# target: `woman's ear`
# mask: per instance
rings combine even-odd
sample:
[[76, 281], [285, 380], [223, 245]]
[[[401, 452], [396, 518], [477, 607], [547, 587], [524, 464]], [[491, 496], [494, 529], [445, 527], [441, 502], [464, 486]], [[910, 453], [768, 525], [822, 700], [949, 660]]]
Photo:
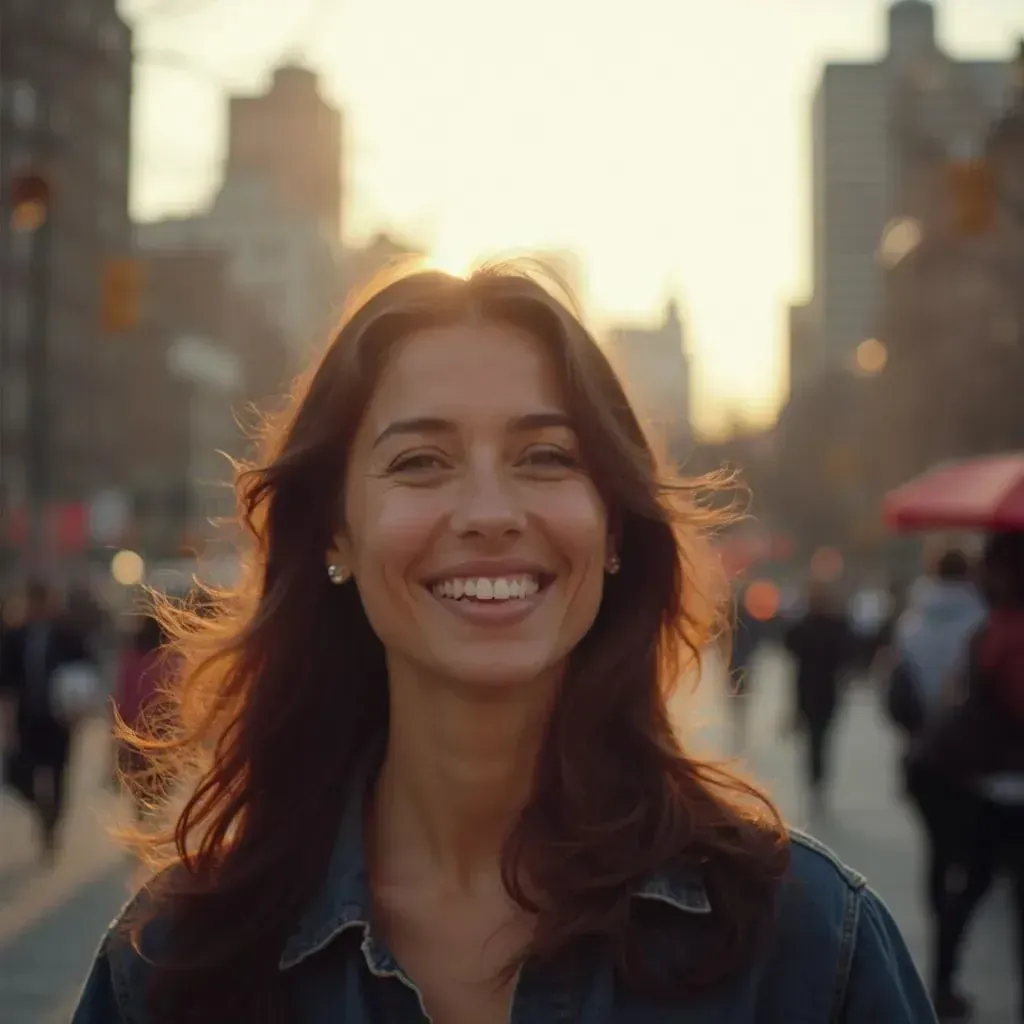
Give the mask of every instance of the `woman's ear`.
[[331, 546], [325, 551], [325, 565], [329, 571], [331, 566], [341, 567], [351, 575], [353, 569], [352, 560], [352, 550], [351, 545], [347, 537], [342, 531], [332, 538]]

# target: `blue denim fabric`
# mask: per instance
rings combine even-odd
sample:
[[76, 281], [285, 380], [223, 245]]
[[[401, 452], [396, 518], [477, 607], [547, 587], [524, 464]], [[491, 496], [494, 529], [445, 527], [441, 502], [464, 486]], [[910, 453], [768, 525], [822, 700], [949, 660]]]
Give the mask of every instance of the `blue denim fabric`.
[[[712, 992], [683, 1001], [648, 1000], [621, 985], [611, 964], [597, 959], [570, 980], [527, 965], [516, 982], [509, 1024], [790, 1024], [935, 1024], [930, 1002], [900, 934], [886, 907], [862, 879], [811, 838], [793, 833], [790, 872], [780, 891], [778, 920], [771, 942], [757, 958]], [[282, 950], [278, 970], [292, 973], [296, 1024], [423, 1024], [429, 1020], [416, 987], [372, 929], [359, 800], [347, 813], [324, 885]], [[148, 965], [113, 928], [102, 943], [71, 1024], [148, 1024], [145, 1000]], [[652, 877], [635, 890], [636, 900], [657, 901], [678, 915], [680, 934], [714, 909], [698, 877], [682, 872], [663, 872]], [[158, 954], [163, 923], [157, 918], [143, 936], [144, 952]]]

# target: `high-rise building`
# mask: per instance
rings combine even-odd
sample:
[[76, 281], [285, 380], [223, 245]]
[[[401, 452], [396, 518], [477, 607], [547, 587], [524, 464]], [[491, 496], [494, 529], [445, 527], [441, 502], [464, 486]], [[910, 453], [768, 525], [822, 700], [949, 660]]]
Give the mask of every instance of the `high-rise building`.
[[812, 308], [809, 303], [791, 305], [788, 309], [788, 350], [789, 390], [791, 395], [800, 391], [813, 379], [816, 367], [817, 352]]
[[670, 301], [665, 307], [662, 322], [654, 327], [623, 326], [613, 329], [610, 336], [609, 356], [618, 373], [628, 395], [645, 424], [651, 429], [655, 440], [675, 450], [688, 443], [691, 435], [689, 362], [684, 345], [684, 329], [676, 301]]
[[337, 315], [344, 291], [339, 234], [341, 202], [341, 116], [319, 96], [316, 76], [302, 68], [278, 68], [269, 92], [259, 97], [233, 97], [230, 104], [229, 153], [221, 186], [210, 207], [193, 215], [140, 225], [137, 230], [138, 246], [145, 251], [181, 253], [199, 249], [225, 251], [230, 257], [232, 285], [265, 303], [268, 315], [278, 323], [289, 345], [295, 369], [306, 363], [311, 346], [320, 343]]
[[277, 323], [288, 343], [295, 369], [305, 363], [312, 345], [320, 343], [333, 321], [343, 290], [338, 248], [312, 220], [284, 209], [264, 177], [238, 174], [225, 179], [211, 206], [198, 214], [137, 225], [137, 244], [144, 253], [187, 253], [191, 251], [222, 251], [230, 257], [231, 284], [265, 306], [268, 316]]
[[[0, 474], [9, 523], [25, 518], [30, 500], [37, 521], [41, 502], [58, 518], [84, 503], [111, 473], [109, 463], [123, 439], [115, 397], [120, 388], [121, 370], [115, 347], [102, 335], [99, 322], [100, 274], [107, 260], [127, 254], [131, 241], [128, 200], [132, 59], [131, 31], [117, 13], [115, 0], [92, 0], [66, 5], [0, 0], [0, 255]], [[16, 182], [44, 181], [46, 196], [26, 220], [24, 205], [15, 216]]]
[[827, 63], [812, 103], [814, 292], [812, 314], [823, 367], [845, 365], [860, 342], [876, 333], [884, 272], [877, 256], [888, 225], [898, 218], [914, 215], [928, 199], [929, 174], [938, 163], [962, 158], [980, 150], [991, 122], [1005, 106], [1012, 78], [1009, 61], [957, 60], [944, 51], [936, 35], [936, 9], [924, 0], [897, 0], [888, 10], [888, 47], [879, 61]]
[[270, 88], [260, 96], [233, 96], [230, 102], [226, 181], [237, 177], [250, 178], [255, 174], [265, 180], [284, 209], [311, 217], [336, 242], [342, 235], [342, 114], [321, 96], [317, 75], [306, 68], [290, 65], [275, 70]]

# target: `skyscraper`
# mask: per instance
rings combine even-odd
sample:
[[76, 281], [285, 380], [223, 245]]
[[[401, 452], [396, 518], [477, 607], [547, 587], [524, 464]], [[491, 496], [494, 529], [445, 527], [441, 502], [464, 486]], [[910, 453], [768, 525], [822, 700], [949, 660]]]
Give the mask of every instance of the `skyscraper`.
[[290, 211], [310, 215], [331, 239], [338, 240], [342, 231], [342, 118], [340, 112], [321, 96], [317, 74], [303, 67], [288, 65], [275, 70], [270, 88], [260, 96], [233, 96], [230, 101], [228, 150], [225, 178], [251, 177], [254, 172], [263, 177], [281, 203]]
[[294, 369], [306, 363], [311, 345], [320, 342], [332, 325], [343, 294], [340, 233], [342, 197], [340, 113], [321, 97], [315, 73], [290, 65], [276, 70], [270, 90], [257, 97], [231, 97], [229, 111], [229, 146], [222, 184], [210, 208], [191, 216], [140, 225], [137, 236], [140, 247], [149, 251], [180, 252], [192, 249], [219, 249], [229, 254], [233, 286], [265, 303], [269, 317], [279, 325], [291, 350]]
[[[128, 198], [132, 60], [131, 32], [110, 0], [61, 5], [0, 0], [0, 247], [0, 461], [9, 523], [24, 517], [29, 502], [37, 522], [43, 505], [54, 515], [82, 503], [109, 476], [120, 438], [117, 407], [110, 397], [119, 385], [121, 369], [114, 346], [101, 337], [98, 313], [101, 269], [109, 258], [125, 256], [131, 244]], [[49, 191], [44, 216], [34, 225], [12, 230], [12, 183], [38, 177]]]
[[1004, 108], [1011, 83], [1010, 63], [1003, 61], [956, 61], [944, 51], [936, 36], [936, 9], [924, 0], [898, 0], [888, 10], [888, 46], [879, 61], [827, 63], [814, 97], [812, 112], [813, 190], [813, 259], [814, 291], [811, 313], [822, 368], [846, 364], [860, 342], [877, 332], [883, 272], [877, 256], [888, 223], [911, 214], [926, 200], [922, 173], [936, 162], [968, 157], [981, 146], [991, 121]]
[[680, 449], [688, 443], [691, 433], [689, 361], [685, 350], [683, 326], [677, 303], [673, 300], [667, 303], [661, 323], [653, 327], [618, 327], [611, 332], [609, 356], [642, 420], [653, 431], [655, 442], [666, 443], [670, 448]]

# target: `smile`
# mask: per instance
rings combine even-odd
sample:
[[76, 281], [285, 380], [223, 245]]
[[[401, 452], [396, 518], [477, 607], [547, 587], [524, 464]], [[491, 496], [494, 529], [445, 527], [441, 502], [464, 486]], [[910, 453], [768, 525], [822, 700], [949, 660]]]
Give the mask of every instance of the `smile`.
[[520, 601], [533, 597], [542, 589], [543, 583], [537, 576], [529, 574], [492, 577], [458, 577], [437, 581], [429, 588], [434, 597], [458, 601], [487, 602], [499, 602]]

